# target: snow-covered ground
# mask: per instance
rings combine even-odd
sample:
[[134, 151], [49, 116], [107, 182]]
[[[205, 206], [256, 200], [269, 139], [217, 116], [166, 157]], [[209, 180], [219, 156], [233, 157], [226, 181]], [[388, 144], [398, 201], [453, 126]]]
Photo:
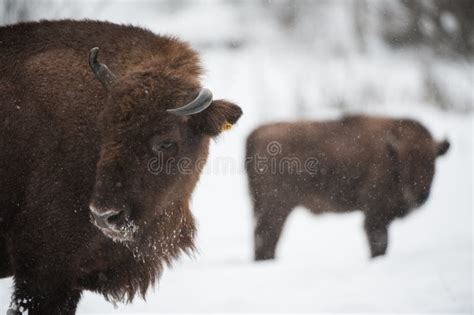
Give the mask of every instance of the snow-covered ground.
[[[199, 225], [197, 244], [199, 249], [193, 258], [183, 258], [170, 270], [166, 270], [158, 286], [147, 298], [147, 302], [137, 301], [132, 305], [119, 305], [117, 310], [100, 296], [86, 293], [79, 306], [79, 313], [210, 312], [421, 312], [472, 313], [472, 289], [473, 273], [472, 238], [473, 115], [450, 114], [421, 106], [412, 108], [389, 108], [370, 111], [374, 113], [418, 118], [438, 137], [448, 137], [452, 145], [448, 155], [437, 160], [437, 171], [430, 200], [410, 216], [393, 224], [390, 231], [391, 241], [387, 256], [372, 261], [368, 259], [368, 249], [362, 229], [362, 215], [358, 214], [312, 216], [303, 209], [297, 209], [290, 218], [278, 249], [278, 259], [272, 262], [252, 263], [252, 229], [251, 212], [245, 177], [241, 170], [244, 138], [253, 125], [244, 115], [242, 122], [214, 143], [207, 167], [194, 195], [192, 207]], [[11, 280], [0, 280], [0, 314], [4, 313], [10, 292]], [[250, 117], [255, 110], [242, 103], [246, 115]]]
[[[339, 215], [312, 216], [303, 209], [297, 209], [290, 218], [278, 249], [278, 258], [275, 262], [252, 263], [252, 230], [251, 211], [244, 174], [237, 167], [235, 171], [221, 172], [214, 170], [230, 157], [235, 158], [240, 167], [243, 154], [243, 137], [246, 133], [244, 123], [223, 137], [214, 145], [206, 171], [194, 195], [193, 208], [199, 225], [198, 252], [193, 259], [182, 259], [174, 268], [166, 271], [155, 292], [149, 295], [146, 303], [141, 301], [129, 306], [119, 306], [117, 312], [309, 312], [472, 312], [472, 157], [472, 130], [473, 116], [452, 115], [424, 108], [416, 110], [408, 109], [395, 109], [386, 115], [417, 117], [439, 137], [447, 136], [452, 144], [449, 154], [439, 159], [431, 197], [425, 205], [404, 220], [396, 221], [390, 231], [391, 241], [387, 256], [371, 261], [368, 257], [368, 250], [362, 227], [362, 215], [358, 213]], [[78, 310], [83, 313], [111, 312], [115, 309], [98, 295], [86, 294]], [[244, 106], [249, 116], [252, 111]]]
[[[204, 86], [211, 88], [217, 98], [228, 98], [243, 107], [244, 116], [234, 128], [220, 137], [213, 145], [207, 166], [194, 194], [192, 208], [199, 225], [197, 244], [198, 250], [192, 259], [184, 257], [165, 273], [154, 291], [149, 294], [146, 302], [138, 300], [132, 305], [120, 305], [116, 308], [97, 295], [86, 293], [79, 306], [78, 313], [228, 312], [373, 312], [473, 313], [473, 307], [473, 170], [473, 61], [448, 61], [419, 56], [417, 52], [389, 52], [378, 48], [363, 56], [349, 49], [342, 54], [323, 50], [317, 55], [304, 51], [304, 47], [289, 47], [285, 41], [279, 43], [269, 20], [247, 25], [255, 16], [242, 20], [242, 11], [235, 12], [228, 8], [231, 2], [223, 1], [214, 6], [208, 0], [188, 10], [155, 14], [151, 1], [140, 1], [138, 6], [126, 1], [87, 1], [89, 5], [76, 12], [72, 9], [38, 11], [40, 17], [88, 17], [147, 26], [156, 32], [176, 34], [196, 45], [202, 53], [205, 69]], [[245, 137], [258, 125], [267, 121], [304, 119], [324, 119], [336, 117], [345, 111], [419, 119], [439, 139], [448, 137], [452, 147], [446, 156], [439, 158], [431, 196], [425, 205], [403, 220], [394, 222], [390, 230], [390, 243], [387, 256], [370, 261], [360, 213], [313, 216], [301, 208], [291, 214], [277, 251], [277, 261], [252, 263], [252, 215], [243, 166]], [[443, 111], [433, 105], [426, 84], [427, 75], [432, 77], [448, 108], [455, 107], [458, 111]], [[218, 42], [250, 38], [248, 45], [236, 50], [209, 47], [207, 41]], [[5, 313], [11, 291], [11, 279], [0, 280], [0, 314]], [[344, 24], [339, 20], [338, 28], [328, 41], [344, 32]]]

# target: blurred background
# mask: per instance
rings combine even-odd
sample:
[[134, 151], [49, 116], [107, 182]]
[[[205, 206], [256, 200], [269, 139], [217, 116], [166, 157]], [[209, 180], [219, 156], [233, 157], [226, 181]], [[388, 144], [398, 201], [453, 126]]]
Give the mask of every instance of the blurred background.
[[[172, 270], [167, 270], [155, 291], [150, 293], [146, 302], [115, 306], [88, 292], [79, 307], [79, 313], [203, 312], [418, 312], [471, 313], [473, 300], [472, 200], [473, 180], [474, 32], [474, 1], [470, 0], [219, 0], [134, 0], [86, 0], [82, 1], [38, 0], [0, 0], [0, 25], [44, 19], [94, 19], [141, 26], [160, 34], [171, 34], [189, 42], [200, 53], [205, 71], [203, 85], [210, 88], [217, 98], [228, 98], [243, 107], [244, 115], [238, 124], [214, 143], [206, 169], [194, 195], [192, 208], [199, 225], [197, 244], [199, 250], [194, 257], [181, 259]], [[275, 262], [253, 263], [251, 206], [243, 166], [245, 137], [258, 125], [272, 121], [335, 118], [345, 113], [357, 113], [414, 118], [426, 125], [437, 138], [447, 137], [453, 146], [447, 156], [437, 161], [437, 171], [430, 199], [423, 207], [405, 219], [394, 223], [390, 232], [391, 244], [385, 257], [370, 262], [360, 213], [313, 216], [301, 208], [294, 212], [285, 228]], [[10, 293], [11, 280], [0, 280], [0, 313], [5, 312]]]

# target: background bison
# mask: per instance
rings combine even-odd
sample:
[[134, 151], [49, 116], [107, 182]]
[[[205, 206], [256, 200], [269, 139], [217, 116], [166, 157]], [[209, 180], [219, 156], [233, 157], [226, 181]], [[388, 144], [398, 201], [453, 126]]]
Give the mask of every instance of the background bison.
[[[198, 160], [207, 159], [209, 139], [219, 134], [223, 125], [236, 123], [241, 114], [240, 107], [220, 99], [213, 102], [211, 92], [200, 87], [199, 78], [201, 71], [197, 54], [184, 43], [172, 38], [159, 36], [140, 28], [89, 21], [83, 22], [61, 21], [19, 24], [0, 28], [0, 118], [0, 277], [14, 276], [15, 286], [12, 303], [12, 312], [27, 310], [32, 314], [74, 313], [83, 290], [93, 290], [113, 300], [131, 300], [137, 294], [143, 295], [159, 276], [164, 263], [170, 263], [180, 252], [192, 250], [195, 228], [188, 202], [199, 175], [198, 170], [184, 173], [179, 171], [177, 162], [185, 157], [192, 167]], [[149, 162], [157, 158], [169, 167], [158, 174], [149, 170]], [[102, 47], [99, 59], [98, 50], [95, 46]]]
[[[339, 313], [343, 312], [472, 313], [472, 241], [473, 141], [472, 122], [474, 118], [473, 70], [474, 58], [456, 48], [463, 46], [463, 33], [474, 19], [465, 20], [451, 8], [461, 2], [468, 4], [464, 13], [474, 15], [473, 0], [411, 0], [376, 1], [360, 0], [330, 1], [303, 0], [253, 1], [208, 1], [144, 0], [138, 1], [76, 0], [0, 0], [0, 26], [19, 22], [58, 19], [91, 19], [145, 27], [156, 34], [171, 34], [185, 41], [197, 51], [205, 71], [199, 84], [212, 90], [215, 99], [228, 98], [241, 106], [246, 115], [231, 132], [226, 132], [210, 145], [208, 161], [193, 192], [190, 205], [198, 230], [194, 243], [198, 250], [196, 257], [181, 256], [171, 269], [165, 267], [156, 289], [147, 291], [145, 302], [137, 296], [132, 303], [110, 303], [99, 294], [84, 290], [76, 313], [144, 313], [278, 312]], [[409, 118], [421, 122], [438, 141], [447, 136], [451, 144], [447, 158], [438, 158], [428, 201], [406, 219], [396, 220], [390, 225], [388, 255], [369, 261], [366, 235], [362, 231], [364, 212], [354, 211], [341, 215], [333, 212], [315, 215], [300, 205], [289, 215], [277, 248], [277, 260], [252, 264], [254, 253], [252, 207], [244, 165], [247, 135], [260, 126], [279, 121], [320, 120], [334, 119], [349, 113]], [[0, 314], [6, 314], [14, 284], [14, 277], [0, 278]], [[105, 56], [114, 53], [99, 44], [98, 61], [108, 65], [117, 78], [117, 71]], [[87, 56], [81, 55], [81, 64], [87, 63]], [[0, 46], [10, 44], [0, 38]], [[88, 55], [92, 45], [82, 52]]]
[[428, 130], [416, 121], [404, 119], [375, 118], [363, 116], [348, 116], [340, 120], [321, 122], [275, 123], [258, 128], [247, 138], [247, 168], [250, 190], [254, 206], [255, 229], [254, 236], [256, 260], [270, 259], [274, 258], [277, 244], [285, 222], [292, 209], [299, 205], [306, 207], [314, 213], [333, 212], [363, 211], [365, 215], [364, 227], [367, 234], [372, 257], [385, 254], [388, 243], [388, 227], [394, 219], [405, 216], [413, 209], [423, 204], [428, 198], [435, 169], [435, 159], [439, 156], [445, 154], [449, 147], [448, 141], [435, 142]]

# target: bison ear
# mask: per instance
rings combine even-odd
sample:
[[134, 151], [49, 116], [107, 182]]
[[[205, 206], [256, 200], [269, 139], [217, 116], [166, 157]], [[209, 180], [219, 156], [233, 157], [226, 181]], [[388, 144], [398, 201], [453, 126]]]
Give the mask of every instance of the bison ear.
[[218, 135], [223, 131], [230, 129], [232, 125], [237, 122], [242, 114], [242, 111], [240, 107], [230, 102], [223, 100], [214, 100], [206, 110], [192, 116], [190, 121], [192, 129], [196, 133], [209, 135], [213, 137]]
[[449, 150], [450, 146], [450, 145], [449, 141], [445, 139], [441, 142], [437, 143], [437, 156], [441, 156], [445, 154]]

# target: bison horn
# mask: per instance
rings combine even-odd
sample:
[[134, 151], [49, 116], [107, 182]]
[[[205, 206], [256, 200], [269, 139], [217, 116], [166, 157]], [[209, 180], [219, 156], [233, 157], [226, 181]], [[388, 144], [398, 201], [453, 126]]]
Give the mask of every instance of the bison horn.
[[99, 49], [98, 47], [95, 47], [90, 50], [89, 57], [89, 64], [94, 74], [99, 81], [106, 87], [110, 85], [116, 78], [115, 76], [106, 65], [99, 62], [97, 60]]
[[204, 110], [211, 105], [213, 96], [211, 90], [204, 88], [202, 88], [195, 99], [189, 103], [181, 107], [174, 109], [168, 109], [167, 112], [177, 115], [181, 116], [190, 115], [196, 114]]

